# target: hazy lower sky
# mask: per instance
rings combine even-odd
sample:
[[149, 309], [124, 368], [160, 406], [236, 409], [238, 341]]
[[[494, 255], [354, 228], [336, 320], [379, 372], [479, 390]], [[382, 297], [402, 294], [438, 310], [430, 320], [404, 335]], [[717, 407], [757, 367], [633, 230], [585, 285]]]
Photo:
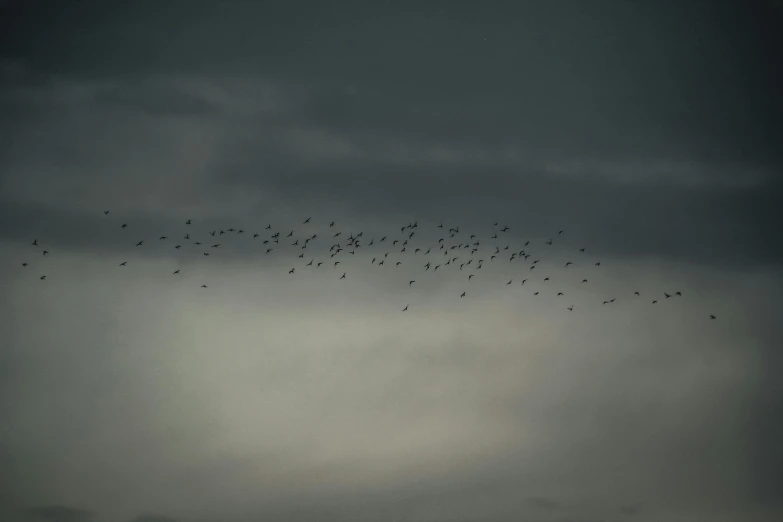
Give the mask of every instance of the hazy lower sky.
[[[12, 522], [210, 522], [293, 521], [527, 522], [770, 521], [783, 519], [783, 365], [779, 299], [783, 290], [783, 107], [779, 55], [783, 9], [775, 2], [474, 1], [214, 2], [0, 2], [0, 520]], [[329, 247], [339, 240], [343, 251], [330, 258]], [[347, 237], [361, 233], [353, 255]]]

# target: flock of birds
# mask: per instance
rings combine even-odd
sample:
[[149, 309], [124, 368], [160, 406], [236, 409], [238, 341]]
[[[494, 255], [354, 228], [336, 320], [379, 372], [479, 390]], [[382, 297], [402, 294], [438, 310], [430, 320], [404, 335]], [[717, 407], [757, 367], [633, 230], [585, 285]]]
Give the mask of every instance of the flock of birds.
[[[194, 246], [201, 247], [203, 256], [210, 256], [210, 250], [221, 248], [221, 242], [231, 236], [247, 235], [262, 245], [266, 256], [282, 249], [296, 247], [301, 251], [297, 258], [303, 260], [300, 268], [317, 268], [329, 262], [334, 269], [341, 264], [340, 258], [349, 255], [354, 256], [358, 250], [373, 247], [376, 254], [369, 263], [383, 267], [393, 250], [412, 259], [421, 264], [422, 273], [449, 269], [462, 271], [467, 283], [471, 281], [487, 260], [491, 263], [506, 257], [510, 263], [515, 262], [524, 266], [527, 277], [521, 279], [521, 286], [533, 280], [536, 267], [540, 260], [539, 256], [533, 256], [533, 248], [529, 239], [518, 250], [501, 241], [510, 229], [495, 222], [493, 233], [489, 239], [496, 242], [488, 249], [475, 234], [460, 232], [459, 226], [446, 229], [443, 224], [436, 225], [442, 236], [434, 244], [422, 245], [412, 244], [418, 228], [417, 220], [400, 227], [398, 234], [381, 236], [376, 243], [375, 236], [365, 243], [366, 238], [362, 231], [345, 235], [335, 229], [335, 221], [328, 224], [331, 244], [327, 252], [318, 252], [323, 258], [317, 260], [313, 256], [308, 263], [304, 261], [305, 253], [314, 250], [313, 246], [319, 239], [318, 234], [296, 235], [294, 229], [283, 235], [269, 224], [264, 229], [264, 238], [258, 231], [251, 234], [240, 228], [215, 229], [198, 238], [187, 231], [182, 238]], [[671, 293], [663, 292], [662, 298], [666, 299], [683, 297], [679, 290]], [[51, 253], [39, 245], [38, 240], [34, 239], [31, 245], [40, 249], [43, 257]], [[146, 239], [142, 239], [135, 243], [135, 247], [144, 247]], [[392, 261], [396, 267], [404, 262], [398, 257]], [[554, 244], [551, 238], [543, 242], [546, 248]], [[601, 302], [606, 305], [616, 302], [614, 297]], [[161, 235], [157, 241], [169, 241], [169, 236]], [[564, 270], [575, 263], [569, 260], [564, 263]], [[172, 247], [178, 250], [184, 247], [180, 241]], [[288, 274], [295, 274], [297, 266], [288, 269]], [[312, 221], [308, 216], [301, 225], [308, 225]], [[633, 297], [641, 298], [640, 291], [633, 291]], [[550, 282], [550, 276], [540, 278], [541, 282]], [[458, 297], [465, 298], [468, 292], [464, 289]], [[345, 279], [348, 273], [343, 271], [338, 279]], [[409, 288], [416, 283], [415, 278], [408, 281]], [[25, 261], [20, 264], [25, 268], [30, 267], [29, 262]], [[185, 222], [187, 228], [192, 227], [192, 219]], [[128, 223], [122, 223], [119, 228], [128, 229]], [[650, 304], [658, 304], [658, 298], [653, 298]], [[123, 261], [118, 266], [125, 267], [129, 262]], [[585, 248], [579, 248], [579, 254], [585, 254]], [[588, 284], [588, 278], [582, 278], [581, 283]], [[410, 306], [406, 304], [401, 310], [406, 312]], [[600, 267], [602, 262], [596, 261], [593, 266]], [[564, 296], [564, 292], [556, 292], [557, 297]], [[103, 210], [104, 215], [108, 217], [110, 210]], [[574, 307], [572, 303], [566, 310], [573, 311]], [[564, 230], [558, 230], [557, 236], [563, 235]], [[47, 275], [41, 275], [39, 280], [46, 280]], [[709, 318], [713, 320], [717, 317], [710, 313]], [[504, 284], [512, 285], [513, 278]], [[534, 291], [533, 296], [539, 295], [540, 291]], [[179, 268], [172, 275], [181, 273]], [[205, 283], [200, 288], [208, 288]]]

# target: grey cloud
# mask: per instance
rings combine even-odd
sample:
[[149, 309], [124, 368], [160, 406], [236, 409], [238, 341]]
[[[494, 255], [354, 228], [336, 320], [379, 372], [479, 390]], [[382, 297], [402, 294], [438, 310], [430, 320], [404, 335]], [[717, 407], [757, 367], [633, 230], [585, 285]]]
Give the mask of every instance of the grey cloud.
[[532, 497], [527, 500], [531, 505], [537, 508], [549, 510], [556, 509], [561, 504], [556, 500], [544, 497]]
[[[499, 2], [478, 9], [470, 2], [366, 3], [136, 3], [123, 5], [4, 2], [0, 10], [0, 321], [0, 518], [17, 519], [25, 506], [49, 506], [36, 516], [82, 522], [89, 513], [51, 503], [90, 506], [94, 522], [369, 520], [529, 522], [695, 520], [764, 522], [781, 518], [781, 402], [779, 309], [782, 211], [780, 74], [770, 50], [781, 47], [771, 10], [709, 2], [654, 7], [606, 2]], [[415, 245], [433, 245], [443, 234], [439, 222], [477, 235], [487, 250], [493, 222], [512, 227], [497, 245], [520, 249], [527, 239], [574, 312], [531, 276], [523, 288], [518, 264], [489, 260], [470, 285], [457, 267], [424, 277], [415, 258], [387, 271], [370, 264], [371, 249], [341, 258], [344, 271], [299, 268], [329, 249], [331, 220], [341, 232], [400, 235], [399, 227], [418, 220]], [[250, 236], [271, 224], [274, 230], [320, 234], [304, 260], [296, 246], [266, 257]], [[204, 259], [196, 245], [176, 252], [172, 242], [227, 227], [245, 228], [244, 238], [223, 236], [219, 253]], [[668, 289], [683, 291], [683, 298], [649, 302]], [[34, 258], [33, 238], [50, 249], [51, 256]], [[585, 286], [580, 276], [600, 260]]]
[[93, 516], [93, 513], [89, 511], [61, 505], [56, 505], [52, 506], [44, 506], [31, 508], [26, 511], [26, 515], [32, 520], [42, 520], [53, 522], [81, 522], [90, 520]]

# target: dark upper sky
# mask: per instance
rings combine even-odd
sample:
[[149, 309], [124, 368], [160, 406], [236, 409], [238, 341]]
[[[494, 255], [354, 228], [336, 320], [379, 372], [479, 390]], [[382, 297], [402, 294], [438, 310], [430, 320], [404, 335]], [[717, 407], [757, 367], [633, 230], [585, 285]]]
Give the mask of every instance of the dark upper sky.
[[[774, 309], [781, 285], [783, 205], [783, 83], [777, 57], [783, 46], [780, 2], [463, 1], [391, 2], [40, 2], [0, 1], [0, 220], [2, 303], [0, 371], [11, 429], [0, 437], [0, 481], [3, 512], [48, 521], [250, 519], [289, 516], [303, 521], [316, 512], [335, 519], [488, 520], [649, 520], [665, 516], [763, 520], [780, 515], [774, 434], [781, 432], [779, 387], [768, 369], [780, 362]], [[365, 285], [327, 303], [334, 285], [311, 279], [289, 291], [278, 276], [288, 257], [260, 268], [254, 244], [226, 241], [227, 257], [197, 269], [242, 295], [224, 292], [209, 305], [183, 295], [154, 275], [197, 264], [153, 242], [159, 234], [178, 235], [183, 221], [192, 217], [201, 231], [232, 226], [294, 228], [312, 214], [314, 231], [336, 219], [348, 231], [392, 229], [419, 219], [419, 241], [436, 243], [440, 221], [487, 236], [495, 220], [511, 226], [508, 243], [541, 242], [565, 228], [560, 254], [583, 247], [610, 268], [597, 293], [678, 286], [693, 299], [665, 319], [633, 310], [613, 319], [595, 315], [571, 325], [541, 310], [517, 323], [528, 305], [487, 289], [472, 319], [443, 301], [458, 285], [448, 278], [411, 290], [410, 299], [429, 307], [412, 327], [380, 311], [382, 289], [407, 302], [392, 276], [372, 280], [363, 267]], [[32, 237], [63, 255], [46, 294], [19, 273]], [[249, 372], [261, 343], [270, 384], [260, 390]], [[607, 364], [556, 362], [575, 350], [602, 352]], [[701, 322], [710, 309], [735, 318], [706, 333]], [[244, 278], [253, 276], [274, 297], [258, 304]], [[127, 258], [144, 266], [115, 282], [115, 264]], [[138, 359], [102, 349], [116, 344], [140, 350]], [[83, 482], [67, 455], [89, 462]], [[133, 242], [116, 233], [120, 221], [132, 223]], [[325, 433], [301, 435], [303, 425], [318, 421]], [[289, 333], [275, 337], [247, 316]], [[148, 474], [163, 477], [156, 486], [140, 487]], [[128, 410], [141, 431], [122, 427]], [[531, 351], [518, 354], [512, 346], [521, 337]], [[397, 359], [376, 352], [407, 347]], [[158, 462], [143, 465], [131, 456], [138, 452]], [[132, 243], [144, 237], [150, 247], [133, 251]], [[409, 397], [406, 389], [420, 389], [429, 399]], [[206, 424], [208, 434], [181, 442]], [[240, 492], [216, 494], [225, 482]], [[258, 483], [270, 492], [253, 500]], [[589, 442], [564, 431], [593, 434]]]

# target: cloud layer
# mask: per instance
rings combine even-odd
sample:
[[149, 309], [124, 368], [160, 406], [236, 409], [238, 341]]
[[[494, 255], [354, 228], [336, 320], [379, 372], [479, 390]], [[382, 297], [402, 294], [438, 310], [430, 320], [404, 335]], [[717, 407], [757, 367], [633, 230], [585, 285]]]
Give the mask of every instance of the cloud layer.
[[[767, 30], [779, 11], [702, 3], [666, 9], [613, 4], [464, 3], [389, 4], [258, 3], [108, 6], [99, 2], [31, 7], [12, 1], [1, 6], [0, 83], [0, 419], [0, 520], [153, 522], [287, 520], [533, 521], [778, 520], [781, 514], [781, 387], [777, 301], [783, 288], [782, 210], [780, 80], [769, 55], [781, 33]], [[541, 262], [533, 273], [506, 254], [477, 271], [448, 266], [423, 272], [425, 248], [439, 255], [440, 222], [481, 239], [483, 257], [508, 244], [517, 253], [527, 240]], [[416, 221], [415, 253], [365, 246]], [[333, 232], [364, 233], [365, 248], [330, 259]], [[319, 234], [308, 249], [270, 242], [266, 226], [299, 239]], [[182, 236], [188, 232], [206, 244], [222, 243], [209, 257]], [[209, 236], [208, 231], [243, 227], [245, 235]], [[497, 241], [490, 239], [496, 221], [511, 228]], [[392, 250], [386, 267], [370, 261]]]

